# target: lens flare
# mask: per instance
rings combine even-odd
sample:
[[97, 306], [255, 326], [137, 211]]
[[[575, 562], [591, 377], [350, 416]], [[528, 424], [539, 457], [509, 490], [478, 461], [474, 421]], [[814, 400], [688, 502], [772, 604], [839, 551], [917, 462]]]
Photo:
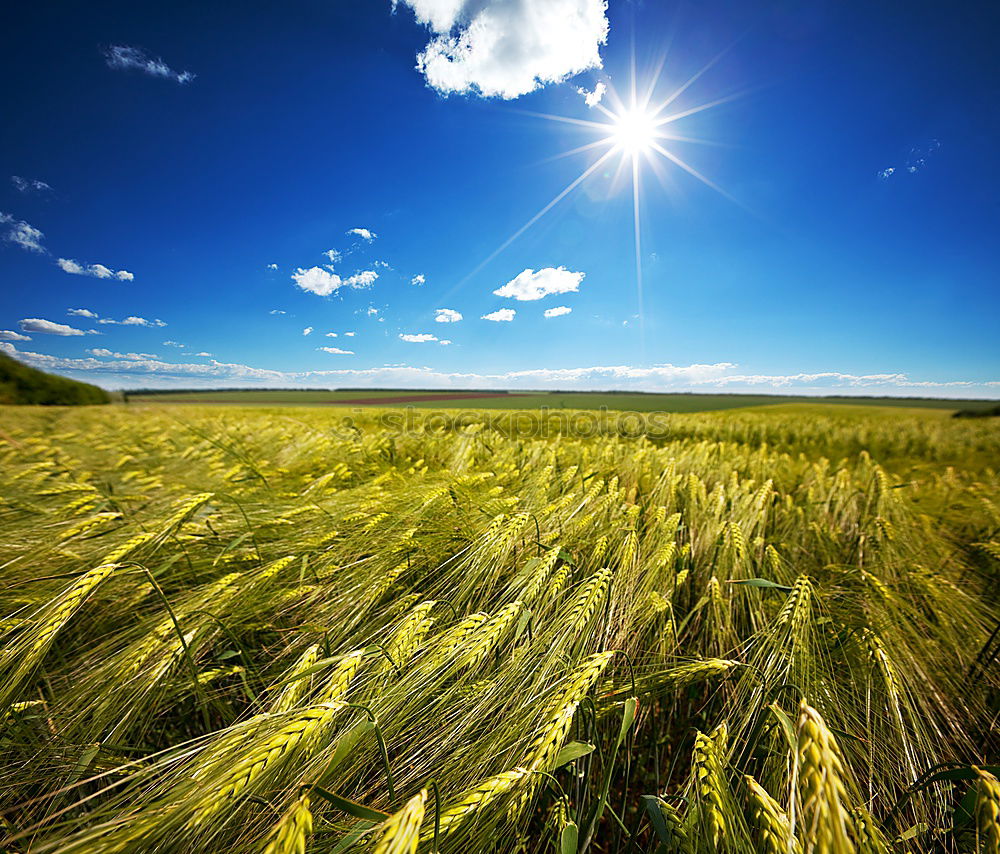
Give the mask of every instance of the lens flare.
[[652, 148], [658, 134], [655, 123], [655, 117], [641, 108], [633, 108], [618, 114], [613, 120], [613, 131], [610, 135], [611, 142], [624, 152], [632, 155], [649, 152]]

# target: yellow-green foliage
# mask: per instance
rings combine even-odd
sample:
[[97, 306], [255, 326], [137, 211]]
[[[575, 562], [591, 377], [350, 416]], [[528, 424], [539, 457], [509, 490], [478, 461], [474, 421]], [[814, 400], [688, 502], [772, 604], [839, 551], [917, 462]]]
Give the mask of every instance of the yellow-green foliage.
[[[38, 854], [252, 852], [517, 852], [781, 852], [998, 851], [1000, 837], [995, 704], [1000, 693], [997, 591], [999, 587], [1000, 427], [988, 421], [785, 412], [630, 417], [626, 430], [608, 413], [411, 415], [369, 411], [345, 424], [342, 410], [117, 407], [74, 411], [0, 410], [0, 849]], [[937, 765], [960, 771], [929, 785], [912, 785]]]

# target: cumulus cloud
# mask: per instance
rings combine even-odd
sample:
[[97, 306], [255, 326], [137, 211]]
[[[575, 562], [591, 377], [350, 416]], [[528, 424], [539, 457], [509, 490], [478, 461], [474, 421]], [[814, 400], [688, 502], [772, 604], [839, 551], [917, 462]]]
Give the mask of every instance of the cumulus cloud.
[[441, 345], [445, 346], [449, 345], [453, 342], [452, 341], [448, 339], [442, 339], [437, 342]]
[[167, 340], [162, 342], [164, 346], [167, 346], [182, 349], [186, 347], [186, 345], [172, 340]]
[[342, 278], [335, 273], [316, 266], [306, 269], [298, 268], [291, 278], [300, 289], [321, 296], [327, 296], [334, 292], [342, 286]]
[[86, 351], [94, 356], [110, 358], [135, 360], [150, 359], [158, 359], [159, 357], [155, 354], [129, 352], [125, 353], [116, 352], [105, 348], [91, 348]]
[[77, 308], [73, 309], [68, 309], [66, 313], [72, 316], [78, 316], [94, 319], [98, 318], [98, 314], [88, 309], [82, 308]]
[[98, 324], [108, 325], [138, 326], [152, 328], [162, 328], [168, 324], [159, 319], [150, 320], [139, 316], [129, 316], [121, 320], [117, 320], [109, 318], [102, 318], [98, 320]]
[[24, 335], [12, 330], [0, 330], [0, 341], [28, 341], [32, 340], [30, 336]]
[[283, 310], [278, 309], [274, 309], [269, 312], [270, 315], [283, 315], [287, 313]]
[[425, 284], [426, 279], [424, 274], [417, 274], [412, 277], [410, 281], [410, 285], [420, 286]]
[[543, 314], [545, 318], [551, 318], [565, 315], [571, 313], [572, 309], [566, 306], [558, 306], [545, 310]]
[[343, 285], [358, 289], [372, 286], [378, 278], [378, 273], [374, 271], [361, 271], [343, 280]]
[[41, 231], [22, 220], [18, 220], [9, 214], [0, 211], [0, 225], [9, 226], [4, 229], [3, 240], [13, 243], [28, 251], [43, 253], [47, 252], [41, 242], [45, 236]]
[[27, 333], [34, 333], [49, 334], [61, 336], [81, 336], [87, 334], [82, 330], [66, 325], [39, 318], [26, 318], [19, 321], [21, 331]]
[[436, 314], [435, 321], [441, 323], [452, 323], [461, 321], [463, 319], [463, 315], [459, 312], [455, 310], [446, 308], [440, 308], [435, 310]]
[[493, 292], [497, 296], [511, 298], [521, 301], [531, 301], [541, 299], [551, 294], [577, 292], [585, 274], [581, 272], [572, 272], [561, 266], [557, 268], [548, 267], [537, 270], [525, 269], [512, 280]]
[[134, 281], [134, 274], [125, 270], [115, 271], [102, 264], [83, 265], [73, 259], [59, 258], [56, 264], [65, 272], [77, 275], [86, 275], [104, 279], [114, 278], [120, 281]]
[[122, 70], [136, 70], [147, 75], [171, 80], [179, 84], [184, 85], [195, 79], [196, 75], [188, 71], [179, 72], [170, 67], [161, 58], [153, 58], [140, 48], [123, 45], [111, 45], [104, 53], [107, 64], [110, 68]]
[[481, 316], [481, 319], [496, 322], [509, 322], [513, 320], [517, 312], [513, 309], [504, 308]]
[[202, 351], [195, 354], [198, 357], [209, 357], [209, 358], [213, 356], [213, 354], [209, 352]]
[[272, 262], [272, 263], [267, 264], [267, 269], [272, 270], [278, 270], [278, 266], [277, 264]]
[[354, 235], [360, 237], [367, 242], [371, 243], [377, 236], [377, 234], [367, 228], [359, 227], [349, 229], [346, 233], [349, 235]]
[[45, 182], [34, 179], [26, 179], [20, 176], [15, 175], [11, 177], [11, 182], [18, 192], [26, 194], [36, 193], [40, 194], [44, 193], [51, 192], [53, 188]]
[[342, 253], [335, 249], [329, 249], [322, 253], [324, 255], [328, 258], [331, 264], [335, 264], [339, 262], [342, 257]]
[[305, 327], [302, 331], [302, 336], [306, 336], [310, 335], [313, 331], [313, 327], [309, 326], [310, 327]]
[[436, 336], [426, 333], [418, 333], [412, 334], [400, 333], [399, 338], [404, 341], [412, 343], [426, 343], [440, 340]]
[[325, 352], [336, 355], [354, 355], [354, 351], [351, 351], [335, 347], [318, 347], [317, 350]]
[[353, 337], [357, 334], [353, 331], [350, 331], [343, 333], [346, 337]]
[[606, 85], [603, 81], [599, 81], [595, 86], [594, 90], [590, 91], [582, 87], [577, 88], [577, 93], [584, 97], [585, 102], [588, 107], [593, 107], [600, 103], [606, 91]]
[[298, 268], [296, 273], [292, 274], [292, 279], [300, 289], [321, 296], [327, 296], [335, 292], [341, 287], [361, 288], [370, 287], [378, 278], [378, 274], [374, 271], [362, 271], [344, 279], [333, 271], [331, 267], [323, 268], [316, 266], [308, 269]]
[[606, 43], [609, 25], [606, 15], [606, 0], [414, 0], [396, 0], [413, 9], [417, 20], [431, 30], [434, 36], [417, 58], [417, 67], [431, 87], [443, 93], [475, 92], [484, 97], [516, 98], [550, 83], [558, 83], [577, 73], [602, 66], [599, 47]]

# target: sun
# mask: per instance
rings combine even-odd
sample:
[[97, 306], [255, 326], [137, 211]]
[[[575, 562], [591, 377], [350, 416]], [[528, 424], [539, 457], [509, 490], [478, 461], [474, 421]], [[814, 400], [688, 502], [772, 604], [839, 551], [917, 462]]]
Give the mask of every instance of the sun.
[[725, 49], [663, 98], [654, 98], [663, 68], [665, 55], [652, 74], [644, 79], [636, 78], [634, 55], [626, 92], [619, 93], [610, 80], [600, 81], [593, 93], [580, 89], [594, 118], [585, 118], [521, 110], [524, 114], [574, 126], [594, 136], [590, 141], [553, 156], [551, 160], [587, 153], [596, 155], [578, 175], [488, 255], [454, 287], [460, 287], [495, 258], [595, 173], [610, 178], [609, 191], [624, 184], [631, 184], [631, 211], [639, 335], [644, 337], [641, 200], [645, 195], [642, 178], [645, 171], [651, 171], [665, 188], [668, 184], [667, 168], [677, 168], [741, 207], [746, 207], [729, 193], [690, 164], [677, 151], [677, 145], [715, 143], [679, 132], [684, 119], [728, 102], [740, 96], [738, 92], [680, 109], [677, 100], [723, 57]]
[[611, 125], [612, 131], [609, 136], [609, 141], [626, 154], [636, 155], [649, 152], [653, 149], [658, 135], [654, 115], [645, 109], [637, 107], [622, 111], [613, 117]]

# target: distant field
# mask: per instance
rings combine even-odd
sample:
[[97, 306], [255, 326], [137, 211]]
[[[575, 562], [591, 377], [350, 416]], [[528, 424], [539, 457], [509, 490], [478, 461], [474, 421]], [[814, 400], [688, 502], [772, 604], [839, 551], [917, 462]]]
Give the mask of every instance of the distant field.
[[959, 409], [985, 409], [997, 403], [989, 400], [949, 400], [930, 398], [891, 398], [823, 397], [737, 394], [687, 394], [510, 392], [418, 390], [265, 390], [187, 391], [147, 394], [129, 394], [129, 403], [156, 404], [195, 404], [224, 403], [250, 405], [326, 405], [415, 407], [419, 408], [530, 409], [545, 407], [556, 409], [600, 409], [647, 412], [693, 412], [794, 404], [824, 405], [832, 404], [850, 407], [895, 407], [952, 411]]

